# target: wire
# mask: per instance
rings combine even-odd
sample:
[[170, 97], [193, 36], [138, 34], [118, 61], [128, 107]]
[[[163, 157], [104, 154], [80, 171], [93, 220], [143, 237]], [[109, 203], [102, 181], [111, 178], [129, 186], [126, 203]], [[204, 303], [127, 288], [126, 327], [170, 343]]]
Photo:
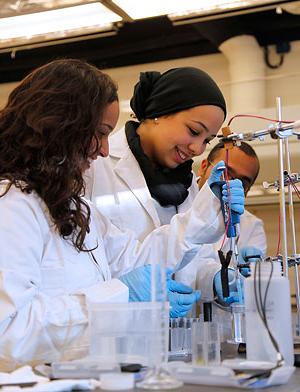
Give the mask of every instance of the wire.
[[276, 69], [283, 65], [284, 59], [284, 53], [276, 53], [279, 55], [279, 59], [277, 64], [271, 64], [269, 57], [269, 47], [267, 46], [265, 46], [263, 47], [264, 51], [264, 59], [267, 66], [272, 69]]
[[[268, 262], [271, 263], [271, 270], [266, 287], [264, 295], [264, 299], [262, 299], [261, 274], [261, 263], [259, 262], [255, 263], [254, 276], [254, 289], [255, 301], [258, 313], [266, 329], [275, 350], [276, 350], [278, 357], [277, 362], [275, 367], [269, 370], [269, 372], [283, 365], [283, 357], [280, 351], [279, 346], [276, 340], [270, 330], [267, 319], [266, 312], [266, 307], [267, 295], [269, 290], [274, 268], [272, 260]], [[257, 269], [258, 271], [258, 288], [257, 285]]]
[[223, 247], [226, 239], [229, 227], [230, 222], [228, 218], [228, 220], [225, 228], [225, 232], [223, 238], [222, 243], [220, 247], [220, 249], [221, 251]]
[[297, 187], [293, 182], [292, 185], [296, 194], [299, 199], [300, 199], [300, 193]]
[[[264, 296], [262, 295], [261, 274], [261, 267], [262, 263], [260, 262], [255, 263], [254, 276], [254, 288], [255, 302], [258, 313], [265, 327], [270, 338], [272, 344], [274, 348], [277, 353], [277, 361], [275, 366], [265, 371], [258, 373], [256, 373], [248, 377], [240, 382], [244, 385], [250, 385], [251, 381], [255, 382], [261, 379], [269, 377], [271, 375], [272, 371], [282, 366], [284, 362], [284, 359], [280, 351], [279, 346], [276, 340], [270, 330], [267, 319], [266, 313], [267, 299], [267, 295], [269, 290], [274, 268], [272, 260], [270, 261], [271, 265], [271, 269], [269, 277], [267, 283], [265, 291]], [[256, 285], [258, 281], [258, 286]]]
[[225, 171], [224, 169], [225, 177], [225, 181], [227, 186], [228, 192], [228, 216], [227, 223], [225, 229], [225, 231], [221, 245], [220, 249], [221, 251], [223, 247], [226, 239], [229, 228], [229, 227], [231, 220], [231, 214], [230, 205], [231, 207], [230, 198], [230, 185], [228, 173], [229, 152], [229, 151], [230, 150], [226, 149], [225, 162]]
[[[225, 181], [227, 186], [228, 196], [228, 221], [230, 225], [232, 219], [231, 214], [231, 199], [230, 184], [228, 172], [229, 153], [229, 151], [230, 150], [226, 149], [225, 164]], [[226, 234], [227, 236], [229, 226], [229, 224], [227, 228]]]
[[266, 117], [257, 115], [245, 114], [237, 114], [230, 118], [230, 119], [228, 122], [228, 127], [234, 119], [239, 117], [254, 118], [260, 119], [268, 121], [270, 121], [278, 123], [283, 123], [288, 124], [293, 122], [294, 121], [281, 120], [273, 119]]
[[298, 198], [300, 199], [300, 192], [295, 184], [295, 183], [292, 177], [288, 174], [287, 175], [287, 176], [289, 180], [289, 181], [293, 188]]

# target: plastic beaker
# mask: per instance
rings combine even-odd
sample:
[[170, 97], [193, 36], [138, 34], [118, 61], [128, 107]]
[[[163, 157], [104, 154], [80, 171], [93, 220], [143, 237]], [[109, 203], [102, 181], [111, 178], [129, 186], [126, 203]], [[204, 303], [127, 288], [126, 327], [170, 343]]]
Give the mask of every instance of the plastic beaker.
[[220, 364], [220, 338], [219, 333], [218, 324], [211, 322], [204, 322], [200, 321], [200, 322], [192, 324], [192, 360], [193, 364], [207, 366]]
[[[90, 357], [95, 357], [99, 362], [120, 363], [141, 363], [139, 364], [150, 366], [160, 360], [162, 350], [166, 349], [162, 347], [161, 330], [162, 304], [157, 302], [133, 302], [129, 303], [88, 303], [90, 334]], [[168, 309], [165, 309], [165, 317], [168, 317]]]

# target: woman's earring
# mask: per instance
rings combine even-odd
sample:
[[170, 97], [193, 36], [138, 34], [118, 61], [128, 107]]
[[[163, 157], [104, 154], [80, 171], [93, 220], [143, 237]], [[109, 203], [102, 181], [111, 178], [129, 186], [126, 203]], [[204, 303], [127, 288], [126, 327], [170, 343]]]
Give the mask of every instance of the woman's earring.
[[60, 160], [57, 164], [57, 166], [59, 166], [63, 165], [66, 160], [67, 157], [65, 155], [62, 160]]
[[158, 118], [156, 117], [155, 116], [154, 121], [155, 125], [158, 125]]

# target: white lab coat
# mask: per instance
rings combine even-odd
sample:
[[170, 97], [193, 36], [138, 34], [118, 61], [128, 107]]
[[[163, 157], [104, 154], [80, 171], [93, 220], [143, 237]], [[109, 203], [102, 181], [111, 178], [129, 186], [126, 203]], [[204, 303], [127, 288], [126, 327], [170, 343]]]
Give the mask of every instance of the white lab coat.
[[[129, 148], [126, 137], [124, 128], [109, 136], [109, 156], [106, 158], [99, 158], [92, 164], [90, 169], [86, 174], [86, 196], [96, 205], [100, 212], [109, 218], [115, 225], [121, 229], [129, 228], [135, 232], [140, 240], [144, 238], [152, 231], [161, 226], [161, 222], [151, 195], [140, 167], [136, 159]], [[184, 212], [190, 207], [198, 192], [196, 181], [193, 181], [188, 197], [178, 208], [179, 213]], [[211, 198], [210, 194], [203, 197]], [[208, 193], [212, 194], [209, 190]]]
[[[141, 240], [153, 230], [161, 225], [161, 221], [155, 206], [155, 202], [151, 196], [142, 172], [128, 145], [124, 127], [109, 137], [110, 152], [107, 158], [98, 158], [92, 165], [86, 176], [86, 189], [87, 195], [96, 205], [99, 210], [110, 219], [121, 229], [128, 228], [136, 232], [137, 236]], [[200, 288], [202, 292], [202, 299], [211, 298], [213, 294], [213, 278], [220, 266], [214, 246], [210, 245], [203, 245], [199, 251], [197, 257], [191, 265], [181, 270], [176, 276], [180, 280], [195, 287]], [[262, 226], [262, 222], [248, 212], [240, 219], [246, 223], [241, 225], [241, 237], [251, 238], [251, 243], [259, 247], [263, 241], [261, 248], [265, 251], [266, 247], [264, 232]], [[205, 207], [205, 214], [209, 213], [212, 194], [206, 184], [199, 193], [195, 175], [187, 199], [178, 208], [178, 213], [183, 213], [188, 210], [196, 196], [198, 201], [201, 196], [200, 203], [201, 208]], [[212, 241], [206, 241], [214, 243], [218, 241], [217, 232]], [[180, 266], [173, 263], [174, 268], [180, 268]], [[200, 231], [200, 226], [194, 230]], [[252, 224], [253, 230], [248, 229]], [[173, 264], [169, 259], [170, 266]]]
[[[70, 242], [63, 239], [59, 236], [49, 216], [47, 208], [40, 198], [33, 192], [29, 194], [22, 193], [19, 189], [12, 187], [7, 194], [0, 198], [0, 370], [11, 370], [25, 363], [33, 364], [77, 358], [86, 354], [88, 349], [87, 328], [87, 299], [94, 301], [107, 301], [116, 294], [119, 300], [127, 300], [128, 296], [127, 288], [117, 279], [109, 280], [140, 265], [148, 264], [152, 261], [170, 261], [176, 264], [181, 262], [184, 257], [191, 258], [198, 250], [202, 243], [211, 240], [217, 233], [221, 234], [224, 228], [220, 206], [217, 198], [211, 198], [209, 214], [198, 203], [183, 216], [178, 215], [172, 219], [171, 224], [154, 230], [142, 243], [137, 240], [135, 232], [121, 231], [114, 226], [91, 205], [90, 233], [86, 237], [86, 247], [91, 249], [99, 246], [93, 251], [97, 264], [93, 261], [89, 253], [77, 252]], [[3, 193], [3, 183], [0, 192]]]
[[[89, 253], [77, 252], [70, 242], [63, 240], [54, 229], [44, 204], [34, 193], [28, 195], [13, 186], [8, 193], [0, 199], [0, 334], [0, 369], [8, 371], [26, 363], [34, 364], [63, 359], [72, 359], [87, 353], [88, 346], [87, 329], [87, 314], [86, 299], [97, 302], [106, 302], [114, 298], [121, 302], [128, 302], [128, 288], [120, 281], [116, 279], [111, 280], [109, 264], [102, 241], [93, 253], [99, 264], [97, 266]], [[90, 224], [91, 230], [86, 239], [86, 247], [94, 248], [100, 240], [94, 221]], [[0, 187], [2, 193], [4, 187]]]
[[[92, 165], [86, 176], [86, 194], [94, 203], [102, 214], [106, 215], [117, 226], [122, 229], [129, 228], [135, 232], [140, 240], [157, 228], [162, 225], [158, 213], [142, 172], [128, 145], [124, 129], [124, 127], [109, 138], [110, 152], [107, 158], [98, 158]], [[199, 222], [199, 226], [194, 225], [194, 234], [199, 233], [202, 237], [202, 243], [215, 243], [220, 237], [220, 232], [213, 233], [209, 239], [204, 237], [208, 227], [202, 224], [206, 220], [206, 216], [215, 213], [210, 209], [220, 206], [211, 202], [217, 199], [207, 184], [199, 192], [195, 176], [189, 190], [189, 194], [185, 201], [178, 208], [178, 218], [183, 217], [190, 207], [198, 208], [198, 213], [202, 218], [203, 222]], [[199, 252], [198, 264], [204, 280], [215, 272], [216, 263], [210, 253], [210, 249], [203, 245]], [[189, 256], [181, 265], [172, 260], [168, 260], [169, 266], [178, 269], [193, 258]], [[178, 234], [177, 246], [178, 250], [185, 245]], [[211, 287], [206, 284], [207, 290], [211, 291]], [[222, 213], [218, 218], [223, 222]]]

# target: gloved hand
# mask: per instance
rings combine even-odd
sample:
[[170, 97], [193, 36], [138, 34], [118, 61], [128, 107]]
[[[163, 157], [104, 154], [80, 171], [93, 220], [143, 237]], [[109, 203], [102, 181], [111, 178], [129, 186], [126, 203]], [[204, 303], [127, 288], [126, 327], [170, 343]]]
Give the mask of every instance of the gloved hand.
[[[230, 193], [230, 197], [231, 205], [230, 203], [231, 210], [235, 212], [241, 216], [244, 212], [244, 206], [245, 200], [244, 189], [241, 180], [237, 179], [234, 179], [229, 181]], [[222, 198], [223, 202], [227, 202], [229, 201], [227, 184], [222, 185]]]
[[[241, 265], [246, 263], [253, 262], [261, 261], [263, 256], [263, 254], [261, 250], [255, 247], [251, 246], [247, 246], [242, 248], [239, 250], [238, 260], [238, 264]], [[244, 277], [250, 276], [250, 267], [248, 266], [247, 266], [239, 268], [241, 273]]]
[[[244, 190], [242, 183], [238, 178], [234, 180], [230, 180], [229, 183], [230, 191], [231, 209], [240, 215], [244, 213], [244, 203], [245, 199]], [[225, 167], [225, 162], [222, 160], [216, 164], [211, 171], [210, 175], [207, 181], [211, 188], [218, 198], [220, 196], [216, 192], [216, 187], [215, 189], [214, 184], [220, 181], [223, 172]], [[222, 198], [223, 202], [228, 202], [228, 192], [227, 185], [225, 182], [222, 187]]]
[[[193, 292], [192, 288], [174, 280], [167, 278], [167, 296], [171, 306], [170, 313], [170, 318], [184, 317], [191, 309], [194, 303], [195, 303], [199, 300], [201, 295], [200, 291], [195, 291]], [[170, 271], [166, 271], [168, 275], [171, 276]]]
[[209, 186], [211, 187], [212, 184], [220, 181], [221, 177], [222, 174], [225, 169], [225, 162], [222, 160], [221, 159], [212, 169], [209, 177], [207, 180]]
[[231, 268], [228, 269], [229, 292], [229, 297], [224, 298], [223, 295], [222, 291], [221, 276], [221, 271], [219, 271], [215, 274], [213, 283], [214, 293], [217, 297], [217, 301], [222, 305], [224, 306], [228, 306], [232, 303], [234, 302], [238, 302], [243, 303], [244, 299], [244, 284], [243, 286], [244, 277], [240, 275], [241, 288], [241, 299], [238, 290], [236, 278], [236, 272]]
[[[196, 291], [194, 293], [192, 288], [181, 283], [170, 279], [173, 272], [171, 269], [166, 269], [166, 279], [167, 297], [171, 307], [170, 312], [170, 317], [183, 317], [191, 308], [194, 303], [200, 299], [200, 292]], [[129, 302], [142, 301], [151, 301], [151, 265], [144, 265], [133, 270], [119, 278], [129, 289]], [[159, 285], [159, 279], [157, 279], [158, 283]]]

